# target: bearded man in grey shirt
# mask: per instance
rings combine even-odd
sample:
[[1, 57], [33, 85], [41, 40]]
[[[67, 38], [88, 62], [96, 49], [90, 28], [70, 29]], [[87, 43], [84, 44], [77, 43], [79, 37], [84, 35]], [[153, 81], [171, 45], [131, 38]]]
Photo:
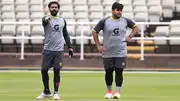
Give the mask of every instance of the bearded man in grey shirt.
[[53, 69], [54, 73], [54, 90], [53, 99], [55, 100], [59, 100], [60, 98], [58, 94], [58, 90], [60, 82], [60, 70], [62, 67], [62, 60], [64, 48], [65, 41], [68, 47], [69, 55], [71, 58], [73, 55], [73, 49], [71, 48], [71, 44], [69, 34], [68, 34], [66, 26], [67, 26], [65, 19], [62, 18], [57, 15], [58, 12], [60, 8], [59, 2], [53, 1], [48, 4], [49, 10], [51, 14], [42, 18], [42, 23], [44, 30], [45, 36], [44, 43], [43, 56], [41, 69], [42, 79], [44, 85], [44, 89], [42, 93], [37, 98], [37, 99], [41, 99], [48, 98], [52, 96], [49, 87], [49, 77], [48, 72], [49, 68], [54, 67]]
[[[106, 91], [105, 99], [111, 99], [109, 98], [119, 99], [121, 95], [120, 91], [123, 81], [123, 71], [126, 64], [127, 48], [127, 43], [131, 38], [137, 34], [138, 30], [138, 26], [131, 20], [127, 18], [120, 16], [122, 15], [123, 5], [117, 2], [114, 2], [112, 6], [112, 16], [111, 16], [104, 18], [98, 22], [99, 23], [95, 26], [93, 31], [92, 34], [98, 50], [102, 53], [103, 63], [104, 61], [105, 76], [105, 80], [107, 88], [107, 93]], [[113, 71], [115, 71], [115, 78], [116, 88], [116, 92], [113, 96], [112, 88], [113, 78]], [[102, 29], [103, 33], [103, 45], [101, 45], [99, 41], [98, 34]], [[127, 35], [126, 34], [127, 28], [132, 28], [132, 30], [131, 34]]]

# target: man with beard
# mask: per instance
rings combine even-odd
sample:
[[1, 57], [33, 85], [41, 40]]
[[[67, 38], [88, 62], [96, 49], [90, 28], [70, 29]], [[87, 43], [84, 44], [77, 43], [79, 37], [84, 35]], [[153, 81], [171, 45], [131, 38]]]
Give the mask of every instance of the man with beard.
[[66, 26], [67, 25], [65, 20], [64, 19], [59, 17], [57, 14], [60, 8], [59, 2], [53, 1], [48, 4], [49, 12], [50, 10], [50, 15], [42, 17], [42, 23], [44, 30], [45, 35], [43, 52], [43, 56], [41, 69], [42, 79], [44, 87], [44, 89], [42, 93], [36, 98], [38, 99], [42, 99], [51, 97], [52, 95], [49, 88], [49, 77], [48, 72], [49, 68], [53, 67], [54, 77], [54, 90], [53, 99], [56, 100], [60, 99], [59, 95], [58, 94], [58, 90], [60, 82], [60, 70], [62, 67], [62, 60], [64, 48], [65, 41], [68, 47], [69, 55], [70, 59], [73, 55], [73, 50], [71, 47], [70, 37], [69, 37]]
[[[105, 99], [111, 99], [109, 98], [119, 99], [120, 97], [120, 91], [123, 81], [123, 71], [126, 64], [127, 48], [127, 41], [129, 41], [132, 37], [136, 35], [138, 31], [138, 26], [131, 20], [127, 18], [123, 17], [121, 17], [123, 8], [123, 5], [117, 2], [114, 2], [112, 6], [112, 16], [107, 17], [99, 21], [97, 25], [95, 26], [93, 32], [92, 30], [92, 34], [98, 50], [102, 53], [102, 56], [104, 64], [105, 75], [105, 79], [107, 90], [107, 92], [105, 96]], [[113, 96], [112, 88], [113, 78], [113, 71], [115, 71], [115, 78], [116, 88], [116, 92]], [[98, 34], [102, 29], [103, 33], [103, 46], [101, 45], [99, 41]], [[132, 28], [132, 30], [131, 34], [127, 35], [126, 36], [127, 27]]]

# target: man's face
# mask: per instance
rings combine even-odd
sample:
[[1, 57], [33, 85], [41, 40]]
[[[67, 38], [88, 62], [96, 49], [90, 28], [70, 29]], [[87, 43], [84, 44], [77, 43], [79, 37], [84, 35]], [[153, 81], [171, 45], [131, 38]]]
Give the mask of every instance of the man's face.
[[51, 4], [51, 5], [49, 9], [50, 12], [52, 16], [56, 16], [58, 12], [59, 9], [57, 4]]
[[116, 9], [111, 11], [113, 12], [112, 13], [115, 18], [118, 19], [122, 16], [122, 9]]

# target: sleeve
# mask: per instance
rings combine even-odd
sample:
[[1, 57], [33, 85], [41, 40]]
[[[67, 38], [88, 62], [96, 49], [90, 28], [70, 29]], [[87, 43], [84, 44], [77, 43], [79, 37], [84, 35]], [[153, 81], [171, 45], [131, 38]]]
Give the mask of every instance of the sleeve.
[[42, 25], [45, 27], [47, 25], [47, 21], [45, 19], [46, 16], [45, 15], [42, 19]]
[[135, 22], [134, 22], [131, 20], [127, 18], [126, 19], [127, 23], [127, 27], [132, 28], [134, 28], [136, 26]]
[[106, 19], [102, 19], [102, 21], [101, 19], [95, 27], [94, 27], [93, 31], [96, 31], [94, 32], [99, 33], [102, 29], [103, 31], [105, 20]]
[[65, 26], [64, 24], [63, 31], [63, 35], [65, 40], [68, 47], [69, 48], [71, 48], [71, 44], [69, 35], [67, 30], [67, 26], [66, 28], [67, 24], [65, 20], [64, 19]]

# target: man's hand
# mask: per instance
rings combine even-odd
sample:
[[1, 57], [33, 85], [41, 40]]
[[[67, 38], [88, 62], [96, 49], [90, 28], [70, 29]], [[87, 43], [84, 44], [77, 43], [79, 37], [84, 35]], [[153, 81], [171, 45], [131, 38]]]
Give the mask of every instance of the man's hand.
[[99, 45], [100, 46], [97, 46], [98, 51], [101, 52], [101, 53], [106, 51], [106, 50], [103, 46]]
[[137, 25], [134, 25], [136, 26], [132, 28], [132, 32], [127, 36], [126, 35], [126, 40], [127, 42], [131, 40], [131, 38], [132, 38], [138, 33], [138, 29], [139, 30]]
[[45, 19], [46, 23], [47, 22], [51, 20], [51, 16], [46, 16]]
[[71, 48], [68, 49], [69, 54], [69, 58], [72, 58], [73, 56], [73, 49]]
[[127, 42], [131, 40], [132, 37], [129, 35], [127, 37], [126, 35], [126, 40]]

